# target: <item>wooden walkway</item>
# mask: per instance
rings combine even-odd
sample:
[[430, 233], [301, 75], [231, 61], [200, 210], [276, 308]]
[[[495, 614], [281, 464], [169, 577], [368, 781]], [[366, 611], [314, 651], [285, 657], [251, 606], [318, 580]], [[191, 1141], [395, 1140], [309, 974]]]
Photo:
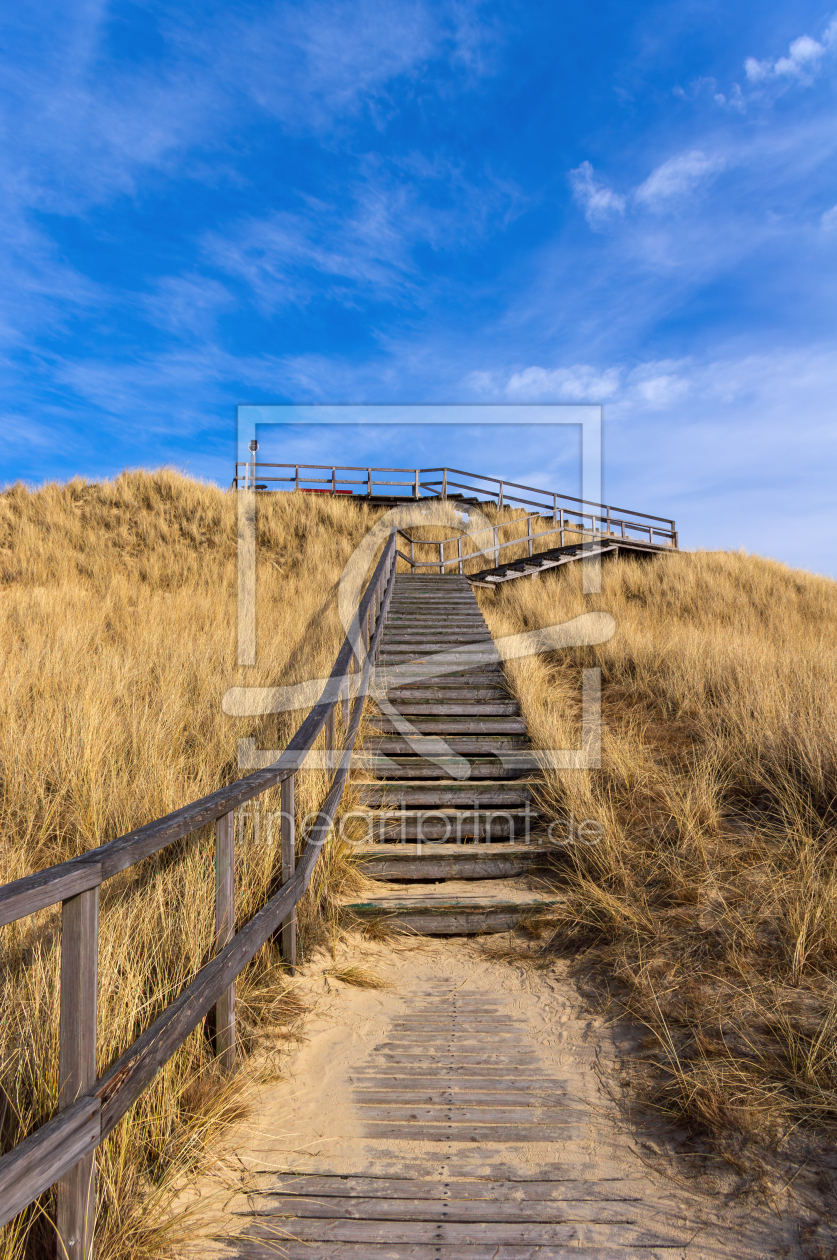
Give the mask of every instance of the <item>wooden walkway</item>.
[[[552, 900], [532, 874], [542, 856], [528, 768], [519, 764], [528, 747], [525, 723], [508, 686], [492, 639], [467, 578], [399, 575], [396, 579], [378, 662], [378, 676], [387, 693], [370, 722], [364, 750], [372, 755], [360, 791], [368, 809], [369, 844], [360, 849], [366, 873], [381, 884], [375, 896], [347, 907], [357, 918], [382, 918], [399, 928], [422, 933], [453, 934], [508, 930]], [[453, 654], [453, 669], [439, 674], [433, 656]]]
[[[346, 907], [357, 919], [382, 918], [405, 933], [402, 946], [357, 944], [358, 961], [399, 970], [392, 996], [327, 989], [320, 1026], [306, 1031], [314, 1048], [299, 1051], [301, 1063], [261, 1119], [264, 1144], [248, 1161], [248, 1193], [222, 1240], [225, 1256], [241, 1260], [653, 1260], [713, 1260], [765, 1256], [764, 1235], [748, 1240], [749, 1223], [734, 1232], [731, 1214], [722, 1223], [680, 1188], [652, 1175], [599, 1079], [600, 1048], [612, 1057], [607, 1070], [615, 1078], [614, 1046], [601, 1021], [585, 1016], [557, 961], [549, 976], [528, 974], [489, 956], [481, 942], [450, 937], [506, 930], [556, 897], [539, 886], [531, 781], [517, 764], [527, 748], [526, 731], [467, 578], [397, 576], [378, 663], [386, 685], [364, 749], [374, 774], [362, 779], [371, 841], [362, 851], [376, 894]], [[433, 655], [461, 651], [453, 672], [439, 673]], [[419, 941], [420, 934], [449, 938]]]
[[572, 544], [550, 548], [519, 560], [500, 563], [470, 575], [468, 580], [471, 584], [490, 588], [502, 583], [524, 577], [536, 577], [551, 569], [586, 559], [601, 557], [612, 559], [625, 556], [636, 558], [647, 558], [671, 553], [671, 546], [654, 544], [632, 539], [623, 539], [601, 534], [594, 542]]
[[508, 963], [475, 963], [468, 984], [460, 987], [463, 953], [475, 958], [479, 945], [447, 939], [409, 954], [386, 1017], [367, 1027], [370, 996], [348, 993], [333, 997], [329, 1017], [346, 1003], [342, 1031], [330, 1017], [312, 1035], [327, 1042], [319, 1052], [302, 1050], [303, 1068], [264, 1123], [265, 1143], [249, 1173], [247, 1199], [239, 1200], [222, 1238], [228, 1260], [538, 1260], [723, 1260], [773, 1254], [746, 1241], [732, 1212], [720, 1231], [704, 1203], [648, 1171], [598, 1081], [600, 1031], [543, 983], [528, 993]]

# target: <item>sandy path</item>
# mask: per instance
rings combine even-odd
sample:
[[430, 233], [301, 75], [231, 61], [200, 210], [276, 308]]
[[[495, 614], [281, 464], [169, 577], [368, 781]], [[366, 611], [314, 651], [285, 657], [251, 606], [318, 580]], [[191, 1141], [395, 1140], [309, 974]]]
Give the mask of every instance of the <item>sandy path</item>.
[[[322, 954], [302, 970], [299, 983], [311, 1006], [300, 1043], [287, 1062], [287, 1078], [263, 1087], [258, 1105], [233, 1140], [241, 1178], [219, 1231], [227, 1244], [216, 1253], [248, 1260], [274, 1256], [364, 1260], [412, 1257], [466, 1260], [565, 1256], [674, 1258], [828, 1255], [828, 1251], [799, 1250], [797, 1216], [695, 1194], [682, 1179], [653, 1170], [642, 1155], [644, 1135], [631, 1130], [610, 1095], [619, 1076], [614, 1041], [603, 1019], [590, 1015], [559, 963], [545, 971], [490, 958], [491, 943], [467, 938], [421, 939], [397, 947], [351, 938], [339, 947], [336, 962]], [[386, 990], [358, 989], [326, 975], [327, 968], [359, 962], [389, 982]]]

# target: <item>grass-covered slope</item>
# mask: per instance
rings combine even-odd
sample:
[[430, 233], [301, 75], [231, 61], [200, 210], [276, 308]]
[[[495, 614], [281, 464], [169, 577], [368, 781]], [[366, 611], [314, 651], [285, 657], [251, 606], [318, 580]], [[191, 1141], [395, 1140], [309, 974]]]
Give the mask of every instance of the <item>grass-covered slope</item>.
[[[6, 882], [96, 846], [238, 778], [237, 738], [254, 734], [258, 747], [281, 748], [305, 714], [295, 713], [254, 721], [223, 716], [221, 698], [235, 684], [286, 683], [328, 675], [342, 637], [333, 594], [344, 565], [376, 516], [362, 506], [313, 495], [261, 496], [258, 513], [258, 667], [240, 670], [236, 664], [236, 507], [234, 495], [169, 472], [121, 475], [113, 483], [50, 485], [34, 493], [19, 485], [0, 496], [0, 804], [0, 882]], [[126, 1048], [212, 954], [214, 883], [211, 829], [165, 852], [103, 886], [99, 968], [99, 1072]], [[99, 1260], [162, 1254], [167, 1243], [164, 1202], [172, 1181], [202, 1160], [226, 1108], [238, 1108], [241, 1094], [216, 1080], [208, 1038], [196, 1032], [100, 1150]], [[0, 1016], [0, 1114], [4, 1151], [56, 1110], [59, 913], [54, 909], [1, 930], [3, 981]], [[239, 982], [239, 1027], [244, 1051], [269, 1045], [270, 1033], [294, 1015], [294, 1000], [271, 947], [267, 947]], [[247, 843], [238, 847], [237, 922], [249, 919], [277, 883], [276, 835], [263, 816], [257, 834], [247, 822]], [[1, 1233], [0, 1258], [54, 1254], [48, 1223], [34, 1211]], [[328, 850], [318, 866], [316, 889], [302, 912], [310, 938], [344, 868]], [[306, 772], [297, 779], [299, 816], [318, 807], [326, 784], [322, 773]]]
[[582, 666], [601, 666], [604, 728], [601, 770], [546, 772], [541, 794], [546, 815], [599, 822], [602, 841], [568, 848], [567, 898], [550, 946], [576, 954], [581, 972], [596, 979], [604, 1001], [623, 1005], [652, 1032], [644, 1087], [654, 1103], [680, 1122], [725, 1140], [757, 1138], [776, 1143], [795, 1134], [816, 1142], [837, 1129], [837, 584], [756, 556], [700, 553], [602, 564], [602, 594], [583, 596], [579, 571], [509, 584], [480, 600], [495, 636], [565, 620], [592, 609], [612, 613], [617, 629], [609, 643], [511, 663], [509, 668], [533, 736], [540, 748], [578, 748]]

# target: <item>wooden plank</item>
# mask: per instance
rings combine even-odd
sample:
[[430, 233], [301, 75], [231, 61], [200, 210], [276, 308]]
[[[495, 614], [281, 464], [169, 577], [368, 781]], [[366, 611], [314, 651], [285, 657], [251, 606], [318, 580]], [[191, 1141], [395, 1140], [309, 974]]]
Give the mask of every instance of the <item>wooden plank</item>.
[[409, 701], [442, 701], [449, 703], [456, 701], [500, 701], [509, 697], [508, 687], [464, 687], [460, 683], [459, 687], [387, 687], [387, 697], [394, 705]]
[[306, 1198], [298, 1195], [288, 1196], [276, 1192], [260, 1195], [256, 1201], [255, 1218], [280, 1215], [295, 1218], [288, 1231], [293, 1233], [296, 1220], [340, 1220], [408, 1222], [442, 1220], [446, 1222], [489, 1224], [562, 1224], [578, 1222], [634, 1225], [638, 1222], [638, 1208], [630, 1201], [576, 1200], [564, 1202], [554, 1200], [472, 1201], [451, 1197], [440, 1201], [436, 1213], [428, 1199], [395, 1197], [386, 1200], [380, 1197]]
[[[413, 780], [418, 779], [430, 779], [437, 780], [446, 774], [454, 774], [462, 764], [459, 757], [435, 757], [431, 760], [417, 755], [410, 757], [380, 758], [370, 755], [359, 762], [358, 768], [381, 779], [400, 778]], [[515, 765], [507, 766], [495, 757], [485, 758], [469, 758], [469, 779], [504, 779], [516, 777], [527, 769], [529, 758], [524, 761], [524, 769], [518, 769]]]
[[[482, 738], [475, 736], [451, 736], [444, 741], [452, 751], [465, 756], [500, 756], [512, 750], [523, 751], [527, 748], [527, 742], [524, 736], [487, 736]], [[421, 749], [420, 736], [413, 737], [409, 742], [405, 738], [397, 736], [380, 736], [371, 738], [364, 747], [372, 752], [379, 752], [385, 756], [395, 756], [408, 755], [412, 752], [419, 756]]]
[[437, 623], [433, 628], [399, 629], [389, 626], [383, 641], [383, 651], [390, 651], [393, 647], [409, 645], [432, 646], [436, 651], [440, 647], [449, 647], [461, 644], [488, 643], [494, 642], [487, 628], [457, 629], [447, 628]]
[[491, 780], [461, 781], [448, 779], [433, 783], [426, 783], [403, 780], [357, 784], [358, 793], [365, 804], [395, 807], [463, 808], [470, 809], [504, 805], [524, 805], [533, 796], [528, 780], [495, 781]]
[[364, 1132], [367, 1137], [380, 1139], [413, 1142], [495, 1143], [499, 1145], [510, 1143], [546, 1143], [567, 1142], [567, 1132], [575, 1130], [580, 1134], [589, 1127], [589, 1115], [582, 1123], [575, 1122], [567, 1125], [503, 1124], [492, 1125], [447, 1123], [413, 1122], [401, 1123], [369, 1120], [365, 1125]]
[[[385, 1241], [402, 1243], [423, 1242], [459, 1244], [489, 1239], [496, 1244], [503, 1242], [530, 1243], [574, 1242], [578, 1236], [575, 1224], [507, 1223], [491, 1222], [486, 1224], [436, 1221], [384, 1222], [341, 1220], [309, 1220], [295, 1219], [291, 1236], [300, 1241], [315, 1242], [350, 1241], [364, 1242]], [[258, 1232], [260, 1225], [253, 1225], [253, 1233]]]
[[407, 930], [422, 935], [473, 935], [485, 933], [491, 934], [508, 931], [520, 924], [526, 912], [516, 909], [504, 911], [412, 911], [405, 909], [389, 912], [382, 907], [370, 907], [361, 917], [385, 917], [388, 925], [395, 929]]
[[[59, 1050], [59, 1112], [67, 1110], [90, 1091], [96, 1079], [99, 885], [64, 901], [62, 907]], [[69, 1260], [88, 1260], [92, 1249], [96, 1202], [96, 1181], [94, 1155], [91, 1149], [58, 1180], [56, 1204], [56, 1227], [58, 1254]]]
[[540, 1106], [527, 1107], [469, 1106], [447, 1103], [440, 1106], [427, 1106], [416, 1104], [404, 1106], [381, 1104], [361, 1106], [361, 1113], [365, 1123], [437, 1124], [458, 1126], [481, 1125], [530, 1125], [552, 1129], [589, 1122], [589, 1112], [581, 1109], [573, 1110], [567, 1107], [548, 1108]]
[[99, 885], [102, 881], [102, 867], [99, 861], [90, 859], [86, 856], [54, 866], [0, 887], [0, 926], [37, 912], [58, 902], [67, 900]]
[[101, 1105], [97, 1098], [85, 1096], [59, 1113], [57, 1117], [42, 1126], [0, 1159], [0, 1226], [5, 1225], [67, 1172], [84, 1160], [93, 1158], [92, 1153], [100, 1138], [100, 1121]]
[[353, 1095], [360, 1101], [399, 1101], [403, 1095], [404, 1102], [427, 1101], [429, 1096], [441, 1099], [444, 1094], [453, 1094], [465, 1104], [475, 1100], [515, 1098], [519, 1095], [540, 1097], [552, 1100], [556, 1105], [571, 1099], [567, 1081], [556, 1078], [537, 1078], [521, 1080], [519, 1076], [509, 1075], [514, 1069], [510, 1066], [506, 1075], [483, 1078], [477, 1074], [445, 1084], [449, 1076], [436, 1070], [423, 1076], [410, 1072], [411, 1092], [405, 1090], [404, 1079], [401, 1075], [353, 1076]]
[[468, 879], [473, 880], [507, 878], [527, 873], [542, 860], [536, 851], [514, 856], [499, 856], [493, 859], [476, 859], [449, 857], [440, 859], [431, 852], [425, 856], [408, 859], [364, 859], [363, 873], [372, 878], [387, 880], [401, 880], [422, 881], [456, 879]]
[[[215, 919], [215, 951], [223, 949], [232, 938], [234, 931], [234, 868], [235, 856], [234, 833], [235, 814], [230, 813], [217, 820], [215, 827], [215, 864], [216, 886]], [[223, 1070], [232, 1071], [235, 1065], [235, 986], [233, 982], [220, 996], [215, 1005], [215, 1050]]]
[[[604, 1247], [586, 1246], [582, 1254], [574, 1244], [559, 1245], [497, 1244], [492, 1242], [477, 1244], [413, 1243], [346, 1242], [332, 1241], [328, 1242], [327, 1260], [672, 1260], [669, 1250], [625, 1247], [614, 1244]], [[311, 1243], [294, 1241], [277, 1234], [276, 1238], [263, 1241], [253, 1238], [228, 1240], [228, 1244], [235, 1247], [234, 1260], [298, 1260], [321, 1260], [320, 1256], [312, 1255]]]
[[538, 822], [537, 812], [505, 808], [497, 813], [490, 811], [474, 812], [449, 810], [403, 811], [387, 818], [370, 812], [371, 825], [378, 828], [378, 838], [383, 843], [409, 843], [414, 841], [429, 845], [461, 842], [467, 845], [469, 841], [477, 839], [481, 842], [504, 843], [511, 838], [523, 843], [526, 836]]
[[592, 1181], [585, 1179], [499, 1180], [477, 1179], [434, 1180], [356, 1175], [328, 1175], [293, 1173], [282, 1175], [278, 1185], [253, 1194], [278, 1192], [291, 1195], [315, 1195], [319, 1197], [408, 1198], [443, 1202], [448, 1199], [496, 1202], [521, 1200], [570, 1202], [603, 1199], [609, 1202], [643, 1202], [642, 1196], [630, 1193], [630, 1183], [619, 1179]]
[[[281, 847], [282, 881], [284, 885], [293, 877], [295, 869], [295, 799], [294, 778], [284, 780], [281, 789]], [[296, 911], [294, 906], [281, 925], [281, 953], [291, 974], [295, 974], [297, 958], [296, 925]]]
[[391, 702], [397, 707], [400, 715], [408, 720], [414, 717], [476, 717], [518, 716], [520, 709], [516, 700], [485, 700], [472, 703], [465, 700], [446, 702], [440, 700], [426, 701], [405, 700], [399, 703], [395, 697], [390, 697]]
[[[417, 716], [412, 724], [420, 734], [515, 734], [526, 735], [526, 725], [522, 718], [512, 717], [439, 717]], [[387, 718], [372, 714], [368, 719], [367, 723], [369, 730], [384, 733], [397, 733], [394, 724]]]

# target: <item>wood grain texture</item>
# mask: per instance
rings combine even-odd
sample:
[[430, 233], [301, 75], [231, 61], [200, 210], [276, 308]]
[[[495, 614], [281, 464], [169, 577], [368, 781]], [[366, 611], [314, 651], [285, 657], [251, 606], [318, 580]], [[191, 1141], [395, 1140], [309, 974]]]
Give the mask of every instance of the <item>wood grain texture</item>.
[[[228, 813], [215, 822], [215, 864], [216, 886], [215, 921], [215, 943], [216, 951], [224, 948], [232, 938], [234, 931], [234, 919], [235, 813]], [[236, 1053], [235, 1040], [235, 986], [233, 982], [220, 996], [215, 1005], [215, 1050], [224, 1071], [234, 1070]]]
[[[291, 778], [282, 783], [281, 794], [281, 855], [283, 884], [290, 880], [295, 870], [295, 779]], [[293, 907], [281, 926], [281, 953], [291, 974], [295, 974], [297, 959], [296, 930], [296, 911]]]
[[[62, 908], [59, 1051], [59, 1111], [67, 1110], [90, 1091], [96, 1079], [99, 890], [98, 885], [63, 902]], [[64, 1254], [65, 1260], [88, 1260], [92, 1248], [96, 1198], [94, 1154], [91, 1150], [61, 1176], [57, 1186], [56, 1223], [58, 1255]]]
[[0, 1159], [0, 1227], [7, 1223], [69, 1170], [87, 1158], [92, 1158], [92, 1153], [100, 1138], [100, 1122], [101, 1104], [96, 1097], [85, 1096], [61, 1112]]

